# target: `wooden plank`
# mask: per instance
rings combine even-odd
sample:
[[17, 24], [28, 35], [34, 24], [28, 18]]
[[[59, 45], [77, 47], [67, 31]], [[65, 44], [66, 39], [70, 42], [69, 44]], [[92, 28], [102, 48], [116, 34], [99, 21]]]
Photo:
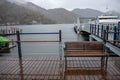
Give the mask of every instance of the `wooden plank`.
[[[33, 64], [31, 61], [28, 61], [26, 62], [27, 63], [26, 66], [27, 68], [25, 69], [25, 72], [26, 74], [30, 74], [31, 73], [31, 69]], [[30, 78], [33, 78], [30, 75], [26, 76], [26, 78], [25, 79], [30, 79]], [[30, 60], [32, 60], [32, 58], [30, 58]], [[28, 58], [29, 59], [29, 58]]]
[[[43, 57], [41, 58], [36, 59], [40, 61], [37, 61], [35, 60], [37, 63], [36, 63], [37, 66], [36, 66], [36, 68], [34, 69], [34, 74], [36, 74], [37, 75], [35, 78], [35, 79], [39, 79], [39, 76], [42, 76], [39, 74], [39, 71], [40, 71], [41, 67], [43, 61], [42, 61]], [[38, 75], [40, 75], [38, 76]]]
[[42, 73], [44, 66], [43, 68], [44, 60], [46, 58], [42, 57], [39, 62], [40, 62], [39, 65], [39, 67], [37, 71], [38, 74], [42, 74], [38, 76], [38, 79], [42, 79], [43, 75]]
[[[71, 68], [68, 69], [66, 75], [66, 79], [64, 80], [92, 80], [90, 79], [95, 80], [103, 79], [110, 80], [119, 80], [120, 78], [120, 69], [114, 64], [115, 62], [115, 60], [110, 58], [108, 62], [108, 66], [107, 75], [103, 75], [103, 74], [99, 68], [95, 68], [100, 66], [100, 58], [96, 57], [97, 58], [89, 57], [79, 57], [75, 58], [70, 58], [70, 66], [77, 67], [79, 68]], [[59, 71], [60, 73], [59, 66], [59, 62], [58, 58], [54, 58], [50, 57], [50, 58], [43, 57], [41, 60], [41, 58], [37, 58], [33, 57], [31, 58], [23, 58], [22, 63], [23, 61], [23, 65], [24, 79], [27, 80], [37, 79], [40, 80], [41, 79], [45, 80], [43, 79], [49, 80], [47, 79], [55, 80], [59, 80], [60, 78]], [[3, 80], [13, 80], [17, 79], [24, 80], [22, 79], [21, 79], [21, 75], [19, 75], [20, 71], [19, 73], [20, 68], [19, 65], [19, 60], [16, 58], [5, 58], [5, 59], [0, 57], [0, 60], [3, 60], [1, 61], [0, 62], [0, 79]], [[79, 66], [81, 67], [82, 61], [84, 64], [82, 65], [84, 65], [82, 69], [80, 68], [79, 67]], [[92, 68], [83, 68], [85, 67], [94, 67]], [[42, 77], [43, 73], [45, 74], [44, 77]], [[33, 64], [33, 66], [29, 66], [32, 64]], [[43, 66], [48, 65], [45, 67]], [[44, 71], [45, 69], [45, 72], [41, 72]], [[28, 69], [28, 70], [25, 69], [29, 68]], [[30, 69], [30, 74], [29, 72]], [[27, 71], [26, 73], [24, 72]]]
[[84, 42], [65, 42], [65, 50], [75, 49], [78, 50], [103, 50], [103, 46], [104, 46], [102, 42], [94, 42], [96, 41], [91, 42], [87, 41], [82, 41]]
[[68, 57], [99, 57], [106, 56], [106, 53], [104, 52], [67, 52], [63, 53], [66, 54], [63, 56]]
[[7, 61], [8, 66], [7, 64], [6, 69], [5, 67], [3, 71], [0, 71], [4, 73], [2, 74], [10, 73], [10, 71], [13, 67], [14, 64], [15, 66], [15, 62], [10, 63], [8, 62]]
[[53, 74], [53, 69], [54, 61], [51, 61], [50, 63], [49, 70], [48, 79], [54, 79], [52, 78], [54, 77], [49, 74]]
[[[118, 80], [120, 79], [120, 77], [119, 79], [120, 74], [119, 70], [120, 72], [120, 69], [116, 69], [118, 68], [114, 66], [116, 65], [113, 63], [109, 66], [110, 69], [109, 70], [111, 74], [109, 75], [115, 76], [111, 78]], [[113, 62], [113, 61], [112, 60], [112, 62]]]
[[108, 42], [120, 42], [120, 40], [108, 40]]
[[41, 72], [39, 73], [41, 74], [40, 79], [44, 79], [45, 75], [44, 76], [46, 67], [47, 61], [46, 63], [47, 58], [46, 56], [43, 60], [43, 63], [41, 68], [42, 68]]
[[22, 40], [20, 41], [8, 41], [11, 42], [59, 42], [59, 40]]
[[[48, 59], [51, 61], [47, 61], [47, 64], [45, 74], [47, 74], [47, 76], [44, 76], [44, 80], [45, 78], [46, 80], [49, 79], [49, 76], [53, 75], [52, 74], [50, 71], [51, 67], [50, 69], [51, 62], [54, 62], [50, 60], [55, 60], [51, 57]], [[50, 75], [50, 74], [51, 74], [52, 75]]]
[[31, 79], [36, 79], [36, 76], [39, 75], [35, 72], [37, 67], [36, 67], [38, 64], [38, 62], [33, 59], [35, 61], [31, 61], [33, 64], [31, 68], [31, 70], [30, 74], [36, 74], [33, 76], [31, 76]]
[[[58, 62], [52, 62], [54, 63], [53, 66], [54, 64], [53, 71], [54, 69], [53, 75], [57, 75], [58, 76], [53, 76], [53, 78], [54, 80], [58, 80], [60, 77], [59, 69], [59, 65]], [[55, 61], [55, 58], [54, 59]]]
[[[78, 70], [79, 68], [77, 69], [76, 72], [77, 74], [75, 80], [81, 80], [79, 75], [79, 71]], [[79, 62], [78, 58], [74, 58], [78, 61], [76, 61], [76, 66], [78, 67], [81, 67], [79, 66]]]
[[[9, 65], [7, 66], [7, 69], [6, 69], [3, 71], [3, 75], [6, 76], [7, 78], [12, 78], [12, 76], [10, 75], [12, 70], [14, 70], [14, 66], [16, 66], [16, 63], [14, 62], [9, 64]], [[13, 66], [13, 65], [15, 65]]]
[[11, 75], [11, 79], [12, 78], [19, 79], [20, 76], [18, 75], [19, 76], [12, 75], [10, 74], [18, 74], [19, 73], [20, 75], [21, 69], [20, 71], [19, 61], [17, 60], [13, 62], [17, 63], [16, 64], [15, 66], [14, 64], [13, 70], [12, 68], [9, 75]]
[[[33, 63], [32, 60], [33, 62], [32, 57], [31, 59], [30, 57], [31, 61], [28, 61], [26, 65], [27, 66], [26, 70], [26, 74], [31, 74], [31, 69], [33, 66], [32, 67]], [[27, 75], [26, 78], [27, 79], [32, 79], [32, 76], [31, 75]]]
[[86, 61], [86, 66], [89, 68], [85, 69], [89, 71], [87, 72], [88, 74], [87, 79], [90, 80], [94, 80], [94, 77], [93, 79], [91, 75], [93, 75], [92, 72], [94, 71], [93, 68], [91, 72], [91, 68], [90, 61], [87, 56], [88, 61]]
[[[96, 80], [95, 77], [95, 75], [91, 75], [96, 73], [97, 72], [93, 71], [88, 75], [90, 75], [90, 79], [92, 80]], [[93, 67], [93, 62], [92, 64], [93, 60], [92, 62], [90, 57], [88, 57], [88, 59], [90, 67]]]
[[[76, 80], [76, 78], [75, 74], [71, 72], [72, 76], [71, 74], [72, 78], [72, 80]], [[76, 61], [72, 61], [75, 59], [73, 58], [72, 57], [71, 66], [74, 67], [75, 67], [74, 62]], [[75, 71], [74, 69], [75, 73], [77, 73], [76, 70]]]

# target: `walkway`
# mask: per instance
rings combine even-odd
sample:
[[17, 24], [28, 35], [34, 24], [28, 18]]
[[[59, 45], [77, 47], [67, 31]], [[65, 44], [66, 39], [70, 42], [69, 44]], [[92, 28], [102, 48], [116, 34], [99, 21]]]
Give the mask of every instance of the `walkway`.
[[[100, 58], [89, 58], [91, 57], [83, 58], [85, 57], [69, 58], [68, 65], [69, 66], [71, 67], [66, 71], [64, 71], [64, 67], [63, 60], [60, 61], [59, 58], [49, 57], [25, 57], [21, 60], [15, 57], [0, 57], [0, 80], [120, 80], [120, 67], [119, 69], [120, 64], [118, 64], [120, 59], [117, 59], [120, 57], [111, 57], [109, 58], [107, 72], [103, 71], [101, 73], [100, 64]], [[73, 66], [75, 68], [70, 68]]]

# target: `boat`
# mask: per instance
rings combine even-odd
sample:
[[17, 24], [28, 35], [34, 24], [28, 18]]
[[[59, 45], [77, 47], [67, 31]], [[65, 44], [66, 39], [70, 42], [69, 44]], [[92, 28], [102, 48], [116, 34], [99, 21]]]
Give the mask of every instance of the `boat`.
[[98, 25], [99, 24], [106, 25], [110, 24], [108, 25], [114, 25], [118, 24], [119, 21], [120, 23], [120, 18], [117, 16], [109, 16], [105, 15], [103, 16], [99, 16], [94, 20], [89, 21], [90, 24], [94, 24]]
[[113, 25], [118, 24], [119, 21], [120, 23], [120, 20], [118, 16], [98, 16], [97, 21], [98, 24], [109, 24]]
[[113, 32], [114, 30], [114, 26], [118, 26], [119, 21], [120, 23], [120, 18], [117, 16], [103, 15], [101, 16], [96, 17], [98, 18], [87, 18], [88, 20], [88, 22], [84, 23], [80, 23], [80, 19], [78, 17], [77, 19], [77, 23], [74, 27], [74, 31], [78, 34], [90, 34], [90, 24], [98, 25], [102, 26], [100, 25], [104, 25], [104, 27], [109, 26], [109, 31]]
[[105, 15], [103, 16], [98, 16], [96, 20], [90, 21], [89, 24], [102, 25], [104, 25], [104, 27], [109, 26], [109, 31], [113, 31], [114, 30], [114, 26], [118, 26], [118, 24], [120, 21], [120, 20], [119, 16], [113, 16]]
[[9, 39], [5, 38], [7, 37], [0, 36], [0, 53], [9, 52]]

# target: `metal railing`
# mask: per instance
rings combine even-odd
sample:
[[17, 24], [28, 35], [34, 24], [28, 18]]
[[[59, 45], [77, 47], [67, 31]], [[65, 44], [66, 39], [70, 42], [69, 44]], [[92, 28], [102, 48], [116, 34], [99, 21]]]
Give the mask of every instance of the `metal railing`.
[[[13, 40], [13, 39], [9, 41], [6, 42], [10, 42], [13, 43], [16, 42], [17, 43], [18, 51], [19, 58], [22, 58], [22, 49], [21, 51], [22, 47], [21, 49], [21, 43], [26, 42], [46, 42], [44, 43], [49, 42], [58, 42], [59, 44], [59, 56], [61, 60], [62, 58], [62, 33], [60, 29], [59, 32], [48, 32], [42, 33], [44, 32], [40, 33], [20, 33], [20, 31], [16, 31], [16, 34], [13, 35], [16, 35], [17, 39], [18, 40]], [[46, 35], [51, 34], [49, 35], [56, 34], [59, 36], [58, 40], [21, 40], [21, 37], [19, 36], [24, 35], [34, 35], [32, 34], [36, 35], [40, 34], [41, 35], [45, 34]], [[4, 42], [6, 41], [2, 41], [0, 42]]]
[[[60, 29], [59, 32], [53, 32], [49, 33], [51, 32], [47, 33], [19, 33], [19, 31], [16, 32], [17, 37], [17, 41], [13, 41], [16, 42], [17, 42], [18, 48], [18, 52], [19, 58], [22, 58], [22, 54], [21, 45], [22, 42], [59, 42], [59, 46], [63, 45], [61, 44], [62, 40], [62, 36], [61, 38], [62, 34], [61, 36], [62, 33]], [[32, 34], [58, 34], [59, 36], [59, 40], [22, 40], [20, 39], [20, 35], [31, 35]], [[61, 58], [62, 57], [62, 53], [61, 52], [63, 51], [60, 51], [61, 49], [61, 47], [59, 47], [59, 56]]]
[[118, 25], [108, 25], [110, 24], [106, 25], [97, 25], [91, 24], [90, 27], [90, 33], [102, 39], [103, 40], [105, 40], [113, 44], [113, 45], [120, 46], [120, 23], [119, 21]]
[[[57, 76], [60, 76], [60, 80], [63, 80], [63, 68], [62, 70], [63, 66], [62, 55], [62, 33], [60, 29], [59, 32], [55, 32], [41, 33], [21, 33], [18, 31], [15, 32], [17, 33], [13, 35], [16, 35], [17, 39], [18, 40], [11, 40], [8, 42], [16, 42], [17, 43], [18, 51], [19, 60], [20, 74], [21, 80], [24, 80], [24, 75], [23, 71], [24, 73], [23, 68], [24, 70], [23, 65], [22, 54], [22, 50], [21, 43], [26, 42], [46, 42], [44, 43], [48, 42], [52, 43], [50, 42], [58, 42], [59, 44], [59, 75]], [[60, 37], [56, 40], [21, 40], [21, 37], [19, 36], [24, 35], [31, 35], [33, 34], [37, 35], [35, 34], [47, 34], [45, 35], [50, 34], [56, 34]]]

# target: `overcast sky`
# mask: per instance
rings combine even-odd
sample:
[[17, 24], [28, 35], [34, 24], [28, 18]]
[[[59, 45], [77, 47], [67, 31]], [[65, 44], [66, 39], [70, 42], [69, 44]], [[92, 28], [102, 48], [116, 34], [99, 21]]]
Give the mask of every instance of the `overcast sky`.
[[[64, 8], [69, 10], [73, 10], [74, 8], [78, 8], [82, 9], [89, 8], [95, 9], [106, 12], [107, 11], [112, 10], [119, 11], [120, 13], [120, 7], [119, 9], [120, 5], [120, 0], [24, 0], [27, 1], [32, 2], [46, 9], [60, 8]], [[19, 0], [17, 1], [21, 1], [23, 0]]]

